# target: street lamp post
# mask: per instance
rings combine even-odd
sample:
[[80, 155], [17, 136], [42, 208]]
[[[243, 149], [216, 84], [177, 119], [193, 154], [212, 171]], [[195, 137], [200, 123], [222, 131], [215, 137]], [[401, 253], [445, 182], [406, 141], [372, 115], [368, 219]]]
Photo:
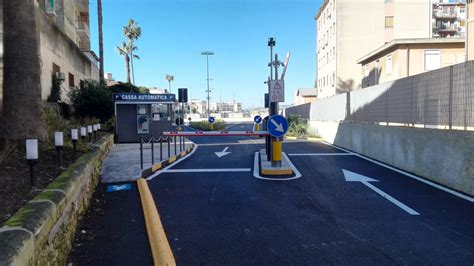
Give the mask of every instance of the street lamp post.
[[209, 59], [208, 61], [209, 55], [213, 55], [215, 54], [211, 51], [205, 51], [200, 53], [202, 54], [200, 55], [204, 55], [206, 56], [207, 68], [207, 91], [206, 89], [207, 95], [207, 109], [208, 119], [210, 116], [210, 87], [209, 80], [210, 82], [209, 75]]

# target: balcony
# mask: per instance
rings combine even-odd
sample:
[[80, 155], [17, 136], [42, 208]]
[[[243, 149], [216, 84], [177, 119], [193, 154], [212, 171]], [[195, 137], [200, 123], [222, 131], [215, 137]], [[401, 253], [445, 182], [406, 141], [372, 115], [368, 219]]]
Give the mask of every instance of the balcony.
[[78, 21], [76, 31], [80, 38], [85, 38], [89, 39], [90, 38], [90, 34], [89, 25], [85, 22]]
[[438, 10], [434, 12], [434, 16], [437, 20], [438, 19], [452, 20], [457, 18], [457, 13], [455, 11], [451, 10]]
[[74, 1], [79, 12], [89, 12], [89, 0], [74, 0]]
[[48, 16], [56, 16], [56, 7], [54, 1], [49, 0], [45, 0], [45, 11]]

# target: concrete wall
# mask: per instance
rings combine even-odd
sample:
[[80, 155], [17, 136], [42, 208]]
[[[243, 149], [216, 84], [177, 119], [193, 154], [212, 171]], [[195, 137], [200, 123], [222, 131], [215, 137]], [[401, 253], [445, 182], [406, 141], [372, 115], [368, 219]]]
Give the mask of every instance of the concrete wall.
[[474, 133], [467, 131], [450, 131], [402, 127], [390, 127], [375, 125], [368, 125], [353, 123], [325, 122], [320, 121], [310, 121], [311, 133], [319, 135], [328, 142], [401, 169], [474, 196]]
[[[473, 110], [474, 102], [474, 61], [464, 63], [389, 82], [316, 101], [310, 104], [309, 133], [320, 136], [328, 142], [447, 186], [474, 196], [474, 114]], [[302, 106], [292, 107], [301, 109]]]

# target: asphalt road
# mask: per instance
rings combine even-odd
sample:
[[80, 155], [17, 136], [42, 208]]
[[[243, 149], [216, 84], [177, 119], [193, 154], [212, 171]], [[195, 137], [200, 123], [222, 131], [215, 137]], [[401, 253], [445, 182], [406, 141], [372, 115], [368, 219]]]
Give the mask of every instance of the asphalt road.
[[[259, 139], [245, 137], [201, 137], [192, 139], [199, 146], [191, 156], [162, 173], [149, 182], [163, 224], [178, 265], [266, 264], [421, 264], [474, 265], [474, 207], [473, 203], [374, 163], [322, 143], [312, 142], [285, 142], [283, 148], [302, 175], [299, 179], [287, 181], [269, 181], [253, 178], [254, 153], [265, 146]], [[237, 124], [228, 130], [251, 130], [251, 124]], [[228, 154], [220, 158], [214, 152], [221, 152], [227, 147]]]

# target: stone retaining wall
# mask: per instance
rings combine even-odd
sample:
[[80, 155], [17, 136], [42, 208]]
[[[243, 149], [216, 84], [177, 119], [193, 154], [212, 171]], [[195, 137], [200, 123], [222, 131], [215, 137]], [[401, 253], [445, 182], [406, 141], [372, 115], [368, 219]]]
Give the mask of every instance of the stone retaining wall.
[[99, 140], [92, 150], [79, 158], [64, 172], [44, 190], [13, 215], [0, 230], [0, 265], [65, 265], [67, 258], [72, 246], [78, 222], [89, 206], [89, 202], [98, 183], [102, 163], [113, 143], [113, 136], [107, 135]]

